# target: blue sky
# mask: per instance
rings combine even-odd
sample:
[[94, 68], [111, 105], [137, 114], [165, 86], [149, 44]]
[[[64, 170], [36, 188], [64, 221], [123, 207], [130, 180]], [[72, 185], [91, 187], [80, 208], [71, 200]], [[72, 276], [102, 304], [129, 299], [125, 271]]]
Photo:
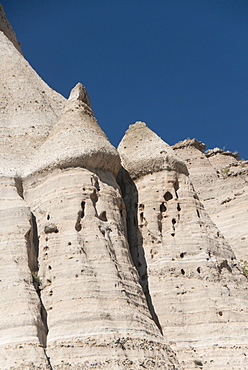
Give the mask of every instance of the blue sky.
[[248, 159], [247, 139], [248, 135], [248, 0], [71, 0], [2, 0], [1, 2], [22, 46], [25, 57], [42, 78], [54, 89], [67, 98], [72, 87], [78, 82], [82, 82], [86, 87], [91, 100], [93, 109], [100, 125], [116, 147], [130, 124], [138, 120], [145, 121], [149, 127], [171, 145], [188, 137], [204, 141], [208, 149], [218, 146], [227, 150], [238, 151], [242, 158]]

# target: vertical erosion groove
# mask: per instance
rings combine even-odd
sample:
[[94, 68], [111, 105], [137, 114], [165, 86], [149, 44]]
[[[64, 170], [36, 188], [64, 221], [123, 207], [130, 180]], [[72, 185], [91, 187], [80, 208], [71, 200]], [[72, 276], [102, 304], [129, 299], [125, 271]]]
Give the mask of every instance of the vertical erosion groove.
[[[147, 265], [145, 256], [145, 252], [143, 246], [143, 240], [142, 235], [139, 229], [138, 222], [138, 211], [137, 207], [138, 203], [138, 192], [135, 184], [126, 170], [122, 166], [116, 179], [120, 187], [126, 208], [127, 235], [130, 251], [131, 256], [134, 264], [138, 272], [140, 280], [140, 284], [144, 293], [151, 316], [163, 336], [163, 331], [153, 305], [151, 296], [149, 290], [149, 285], [147, 271]], [[170, 198], [171, 193], [168, 198], [172, 200], [172, 195]]]
[[39, 299], [40, 305], [40, 318], [37, 318], [37, 334], [40, 342], [44, 349], [45, 355], [47, 359], [49, 365], [52, 370], [52, 368], [49, 359], [46, 354], [45, 350], [46, 346], [48, 330], [47, 321], [47, 313], [42, 301], [40, 291], [40, 282], [38, 273], [39, 267], [38, 259], [39, 251], [39, 244], [38, 231], [37, 226], [36, 219], [33, 213], [31, 213], [30, 223], [30, 227], [29, 231], [25, 235], [26, 240], [28, 260], [28, 264], [31, 274], [32, 274], [33, 284]]
[[75, 226], [75, 230], [79, 232], [80, 230], [81, 232], [82, 227], [81, 222], [81, 218], [82, 220], [85, 214], [85, 203], [83, 200], [81, 203], [81, 210], [79, 210]]

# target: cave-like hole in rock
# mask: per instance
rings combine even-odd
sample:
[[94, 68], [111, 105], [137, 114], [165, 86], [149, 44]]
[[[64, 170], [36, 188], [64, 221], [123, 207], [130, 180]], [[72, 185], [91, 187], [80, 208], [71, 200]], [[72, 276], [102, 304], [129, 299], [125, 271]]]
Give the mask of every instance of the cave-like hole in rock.
[[179, 188], [179, 183], [177, 178], [174, 184], [175, 193], [176, 192], [177, 192]]
[[79, 232], [80, 230], [81, 232], [82, 227], [80, 223], [77, 222], [75, 226], [75, 230]]
[[166, 212], [166, 205], [165, 207], [164, 202], [162, 202], [160, 206], [160, 210], [161, 214], [162, 212]]
[[162, 232], [162, 224], [160, 220], [158, 220], [158, 230], [161, 234]]
[[143, 222], [144, 220], [144, 214], [142, 211], [140, 214], [140, 222]]
[[182, 258], [186, 255], [186, 252], [181, 252], [180, 255], [181, 259]]
[[81, 218], [83, 218], [85, 214], [85, 203], [83, 200], [81, 203]]
[[200, 213], [198, 209], [195, 211], [197, 212], [197, 216], [200, 218]]
[[95, 184], [94, 184], [98, 192], [99, 190], [100, 192], [100, 187], [98, 179], [95, 179]]
[[98, 196], [95, 188], [92, 193], [91, 192], [90, 197], [94, 205], [95, 205], [98, 200]]
[[181, 274], [184, 275], [185, 275], [185, 270], [183, 269], [181, 269]]
[[176, 223], [176, 219], [174, 217], [172, 220], [172, 224], [175, 225]]
[[199, 273], [201, 272], [201, 268], [199, 266], [197, 269], [198, 274]]
[[164, 197], [165, 201], [168, 201], [172, 199], [173, 198], [172, 194], [168, 191], [164, 194]]
[[99, 219], [102, 221], [106, 222], [107, 220], [106, 211], [102, 211], [99, 216]]
[[48, 221], [50, 219], [50, 215], [48, 213], [47, 218]]
[[85, 203], [83, 200], [81, 203], [81, 209], [82, 210], [78, 211], [78, 215], [77, 220], [75, 226], [75, 230], [79, 232], [80, 230], [81, 232], [82, 226], [80, 222], [83, 217], [84, 217], [85, 213]]
[[105, 236], [105, 230], [101, 230], [102, 235]]
[[178, 202], [177, 207], [178, 212], [182, 211], [181, 210], [180, 204]]

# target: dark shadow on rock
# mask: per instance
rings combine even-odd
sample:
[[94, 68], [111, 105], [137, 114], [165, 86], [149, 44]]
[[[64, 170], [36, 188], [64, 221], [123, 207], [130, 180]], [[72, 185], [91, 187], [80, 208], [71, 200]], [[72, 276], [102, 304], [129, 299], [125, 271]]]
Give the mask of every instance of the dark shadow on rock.
[[128, 172], [121, 166], [117, 179], [117, 181], [121, 189], [122, 195], [126, 208], [127, 236], [131, 255], [134, 265], [138, 271], [140, 283], [144, 292], [149, 310], [153, 319], [160, 331], [163, 336], [162, 328], [159, 322], [159, 320], [154, 308], [149, 290], [149, 286], [147, 270], [147, 265], [145, 256], [145, 252], [143, 246], [143, 239], [139, 229], [137, 212], [138, 210], [138, 192], [136, 186], [134, 182], [131, 178]]

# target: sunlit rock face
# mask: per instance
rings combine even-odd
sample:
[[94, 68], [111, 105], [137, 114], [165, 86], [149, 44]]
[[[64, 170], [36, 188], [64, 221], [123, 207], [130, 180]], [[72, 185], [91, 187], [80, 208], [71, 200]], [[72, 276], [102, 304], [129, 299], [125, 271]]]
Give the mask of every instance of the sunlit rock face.
[[[205, 145], [194, 139], [175, 144], [174, 150], [141, 122], [131, 126], [119, 146], [119, 152], [111, 145], [94, 116], [86, 90], [80, 83], [75, 86], [67, 100], [47, 86], [25, 60], [21, 52], [19, 43], [0, 6], [0, 211], [1, 218], [0, 229], [0, 370], [61, 370], [102, 369], [119, 370], [163, 369], [167, 370], [204, 368], [209, 369], [248, 369], [247, 356], [247, 281], [243, 273], [247, 265], [243, 260], [243, 271], [234, 255], [245, 256], [247, 233], [246, 226], [247, 162], [239, 160], [236, 154], [217, 149], [202, 154]], [[224, 236], [233, 245], [234, 253]], [[206, 212], [204, 205], [210, 213], [211, 219]]]
[[36, 153], [28, 170], [29, 175], [23, 180], [24, 197], [35, 218], [39, 237], [37, 241], [41, 300], [47, 313], [46, 320], [48, 331], [46, 349], [53, 369], [84, 368], [129, 369], [131, 365], [135, 368], [143, 367], [174, 369], [176, 362], [148, 309], [146, 299], [139, 283], [138, 273], [131, 260], [126, 234], [126, 226], [125, 207], [115, 177], [120, 167], [120, 158], [115, 148], [113, 148], [100, 128], [89, 106], [84, 101], [83, 86], [79, 83], [72, 91], [63, 114], [51, 131], [49, 137]]
[[[190, 369], [201, 367], [208, 369], [244, 368], [248, 366], [246, 354], [247, 350], [247, 281], [238, 265], [233, 252], [223, 236], [208, 216], [190, 181], [186, 167], [163, 141], [143, 123], [139, 122], [130, 126], [118, 148], [124, 167], [119, 176], [128, 216], [127, 226], [130, 246], [134, 261], [139, 271], [141, 282], [145, 292], [150, 291], [151, 300], [150, 304], [154, 310], [153, 315], [162, 329], [165, 336], [177, 354], [183, 368]], [[153, 163], [160, 163], [159, 169], [146, 165], [152, 159]], [[135, 166], [138, 160], [141, 171], [137, 171]]]
[[49, 131], [56, 121], [61, 113], [65, 100], [61, 95], [54, 91], [41, 79], [24, 58], [19, 50], [19, 46], [14, 33], [6, 18], [2, 8], [0, 5], [0, 113], [0, 160], [1, 166], [0, 171], [0, 175], [7, 176], [13, 176], [22, 175], [25, 166], [35, 152], [45, 140]]
[[35, 265], [36, 257], [32, 254], [33, 244], [32, 225], [32, 215], [26, 203], [17, 192], [18, 185], [12, 178], [0, 177], [0, 216], [1, 220], [0, 227], [0, 292], [1, 296], [0, 305], [0, 369], [33, 369], [37, 364], [42, 365], [42, 369], [50, 369], [48, 361], [43, 348], [47, 331], [42, 318], [44, 312], [38, 295], [33, 284], [33, 279], [31, 271], [37, 270], [37, 266]]
[[115, 148], [111, 145], [95, 119], [86, 90], [80, 83], [76, 85], [67, 101], [44, 83], [25, 60], [20, 52], [20, 47], [1, 7], [0, 12], [0, 91], [1, 103], [0, 126], [1, 165], [0, 202], [1, 221], [0, 230], [0, 290], [1, 294], [0, 337], [0, 368], [4, 370], [49, 369], [156, 369], [179, 369], [178, 362], [152, 318], [146, 299], [139, 281], [139, 277], [130, 255], [127, 237], [125, 208], [116, 178], [120, 165], [120, 158]]
[[101, 170], [94, 172], [81, 168], [71, 168], [48, 173], [25, 182], [25, 197], [35, 217], [39, 234], [39, 271], [41, 299], [47, 312], [47, 326], [49, 330], [47, 338], [47, 351], [53, 369], [83, 368], [112, 369], [127, 369], [140, 367], [174, 369], [173, 360], [169, 360], [170, 351], [165, 344], [165, 341], [151, 317], [147, 307], [146, 300], [138, 281], [138, 274], [131, 261], [126, 237], [125, 210], [118, 186], [112, 174]]
[[[35, 288], [35, 277], [31, 272], [37, 270], [33, 241], [33, 219], [29, 208], [23, 199], [22, 182], [19, 176], [22, 172], [28, 157], [33, 152], [36, 145], [40, 145], [42, 140], [47, 133], [47, 128], [52, 126], [58, 115], [58, 111], [63, 105], [64, 98], [50, 89], [37, 75], [20, 53], [20, 46], [11, 27], [6, 18], [3, 10], [0, 5], [0, 146], [0, 249], [0, 291], [1, 295], [0, 308], [0, 369], [34, 369], [38, 365], [40, 369], [50, 369], [49, 361], [44, 351], [45, 339], [48, 332], [43, 320], [44, 310], [38, 294]], [[42, 122], [44, 127], [40, 130]]]
[[195, 140], [188, 140], [188, 139], [174, 145], [173, 147], [176, 154], [187, 163], [187, 165], [193, 185], [213, 222], [214, 222], [230, 244], [236, 256], [238, 261], [242, 260], [241, 264], [245, 267], [248, 256], [248, 162], [244, 160], [239, 160], [238, 154], [216, 148], [202, 153], [203, 148], [192, 144], [199, 141]]

